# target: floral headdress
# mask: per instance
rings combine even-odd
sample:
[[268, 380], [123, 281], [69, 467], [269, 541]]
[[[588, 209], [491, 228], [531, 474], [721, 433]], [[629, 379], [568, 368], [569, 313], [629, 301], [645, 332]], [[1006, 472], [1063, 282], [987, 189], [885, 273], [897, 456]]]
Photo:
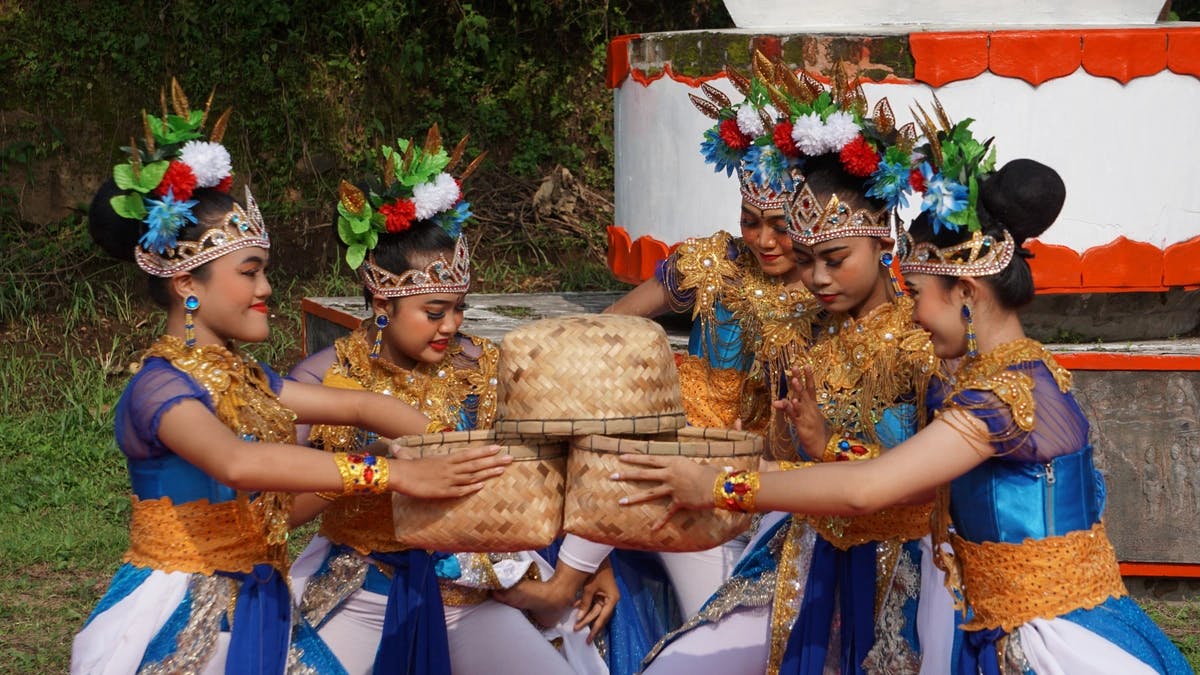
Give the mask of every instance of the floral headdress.
[[143, 138], [139, 141], [131, 137], [129, 146], [121, 148], [128, 154], [128, 161], [113, 166], [113, 178], [117, 187], [125, 192], [109, 199], [110, 207], [121, 217], [141, 221], [148, 227], [135, 248], [135, 257], [143, 270], [158, 276], [168, 276], [193, 269], [231, 250], [248, 246], [269, 247], [269, 241], [258, 210], [247, 190], [247, 211], [237, 208], [240, 213], [232, 225], [229, 221], [204, 233], [198, 242], [178, 242], [178, 233], [188, 223], [197, 223], [191, 209], [197, 202], [191, 199], [195, 190], [208, 187], [228, 194], [232, 180], [230, 154], [221, 143], [232, 109], [226, 109], [213, 125], [208, 141], [203, 140], [202, 131], [209, 117], [213, 96], [211, 92], [203, 110], [193, 110], [177, 81], [173, 77], [170, 87], [170, 111], [165, 88], [160, 93], [161, 116], [151, 116], [142, 110]]
[[[398, 140], [396, 147], [383, 146], [384, 172], [381, 180], [364, 191], [344, 180], [339, 184], [338, 235], [347, 246], [346, 260], [352, 269], [357, 269], [367, 288], [377, 295], [392, 298], [428, 293], [462, 293], [469, 287], [470, 275], [469, 257], [461, 226], [472, 216], [469, 203], [462, 198], [461, 182], [471, 175], [482, 161], [486, 153], [475, 158], [456, 180], [450, 173], [461, 160], [468, 138], [464, 137], [448, 155], [445, 149], [436, 123], [428, 132], [423, 146], [405, 138]], [[398, 276], [376, 264], [372, 253], [382, 233], [401, 233], [418, 221], [432, 221], [458, 241], [451, 261], [438, 257], [423, 270], [408, 270]]]
[[[700, 85], [705, 98], [689, 93], [693, 106], [718, 123], [706, 130], [700, 147], [706, 162], [713, 165], [716, 172], [724, 171], [728, 177], [736, 171], [742, 196], [745, 201], [763, 210], [783, 208], [785, 204], [784, 186], [767, 184], [755, 175], [755, 168], [762, 163], [760, 156], [764, 144], [755, 142], [771, 124], [771, 114], [767, 107], [769, 101], [763, 88], [753, 83], [730, 66], [726, 66], [726, 71], [731, 82], [746, 99], [734, 105], [725, 93], [706, 83]], [[789, 180], [786, 187], [790, 190], [794, 184]]]
[[864, 193], [886, 203], [881, 211], [862, 209], [852, 212], [837, 194], [822, 204], [807, 185], [791, 190], [787, 210], [789, 232], [795, 241], [807, 245], [845, 236], [891, 236], [890, 215], [907, 203], [907, 195], [912, 192], [912, 151], [917, 135], [912, 123], [898, 128], [888, 100], [880, 100], [869, 114], [865, 95], [858, 83], [851, 85], [840, 68], [836, 69], [829, 88], [807, 73], [796, 73], [783, 62], [771, 60], [758, 51], [754, 58], [754, 74], [781, 117], [756, 143], [763, 146], [755, 173], [763, 183], [784, 187], [808, 159], [834, 154], [847, 174], [863, 179]]
[[932, 117], [918, 105], [916, 117], [928, 144], [921, 148], [924, 159], [918, 168], [924, 184], [924, 199], [920, 210], [928, 216], [934, 234], [944, 228], [956, 232], [963, 228], [971, 233], [971, 238], [957, 245], [940, 248], [928, 241], [916, 245], [906, 231], [898, 235], [897, 248], [902, 272], [912, 272], [951, 276], [986, 276], [1000, 272], [1011, 260], [1017, 247], [1007, 229], [1001, 238], [983, 234], [977, 210], [981, 184], [995, 169], [995, 149], [990, 138], [980, 143], [968, 129], [973, 120], [969, 118], [953, 124], [935, 96]]

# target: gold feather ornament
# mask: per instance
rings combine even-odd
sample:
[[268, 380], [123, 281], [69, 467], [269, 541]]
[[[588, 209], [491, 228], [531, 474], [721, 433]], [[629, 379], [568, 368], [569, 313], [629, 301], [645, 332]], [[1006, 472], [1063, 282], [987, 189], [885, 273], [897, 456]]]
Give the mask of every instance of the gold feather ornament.
[[224, 135], [226, 131], [229, 120], [232, 113], [232, 108], [226, 108], [214, 125], [210, 137], [210, 141], [214, 143], [221, 143]]

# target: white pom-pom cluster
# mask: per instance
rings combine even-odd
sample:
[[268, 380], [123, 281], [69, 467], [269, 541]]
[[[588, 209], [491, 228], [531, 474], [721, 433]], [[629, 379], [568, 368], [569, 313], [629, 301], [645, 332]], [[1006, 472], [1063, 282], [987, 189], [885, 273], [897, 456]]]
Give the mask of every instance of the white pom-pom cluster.
[[742, 105], [737, 111], [737, 124], [740, 131], [751, 138], [757, 138], [765, 133], [765, 128], [757, 109], [750, 105]]
[[798, 149], [806, 155], [815, 156], [840, 151], [860, 134], [860, 129], [849, 112], [839, 111], [831, 114], [827, 120], [822, 121], [817, 113], [810, 113], [797, 119], [793, 123], [792, 137]]
[[460, 191], [456, 182], [448, 173], [442, 172], [433, 181], [417, 185], [413, 189], [413, 198], [416, 219], [424, 220], [453, 207], [459, 199]]
[[229, 153], [221, 144], [210, 142], [193, 140], [186, 143], [180, 151], [179, 160], [190, 167], [197, 180], [197, 187], [202, 188], [214, 187], [231, 174], [231, 158]]

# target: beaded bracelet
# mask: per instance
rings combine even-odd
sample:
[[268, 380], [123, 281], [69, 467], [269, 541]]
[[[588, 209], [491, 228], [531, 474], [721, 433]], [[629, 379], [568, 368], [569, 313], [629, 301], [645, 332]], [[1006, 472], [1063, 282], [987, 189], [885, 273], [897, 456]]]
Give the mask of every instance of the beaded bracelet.
[[713, 488], [713, 498], [715, 508], [738, 512], [753, 512], [755, 507], [755, 498], [760, 485], [758, 472], [741, 470], [735, 471], [728, 467], [715, 480]]
[[840, 436], [835, 434], [830, 438], [825, 449], [823, 460], [827, 462], [832, 461], [843, 461], [872, 458], [878, 454], [872, 452], [872, 448], [855, 438], [847, 436]]
[[388, 491], [389, 472], [388, 459], [367, 454], [334, 453], [334, 459], [343, 483], [343, 494], [379, 494]]

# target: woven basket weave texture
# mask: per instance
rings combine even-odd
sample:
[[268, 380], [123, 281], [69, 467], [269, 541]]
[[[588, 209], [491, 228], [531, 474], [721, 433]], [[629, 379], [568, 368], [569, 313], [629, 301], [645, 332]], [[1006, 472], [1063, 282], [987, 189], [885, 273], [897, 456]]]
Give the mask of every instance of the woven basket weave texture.
[[615, 315], [576, 315], [537, 321], [511, 331], [501, 343], [498, 371], [497, 416], [495, 427], [498, 432], [560, 436], [592, 434], [651, 434], [680, 428], [686, 424], [678, 373], [663, 327], [648, 319]]
[[558, 440], [499, 438], [491, 431], [470, 431], [404, 437], [401, 442], [417, 456], [423, 457], [443, 455], [455, 450], [495, 443], [515, 459], [501, 476], [489, 480], [481, 490], [468, 496], [451, 499], [415, 499], [399, 494], [393, 495], [393, 511], [397, 540], [409, 547], [449, 552], [513, 552], [537, 549], [548, 546], [561, 531], [565, 481], [566, 445]]
[[647, 438], [621, 438], [596, 435], [572, 438], [567, 466], [567, 491], [564, 510], [564, 530], [593, 541], [629, 549], [677, 552], [706, 550], [731, 539], [750, 527], [750, 516], [726, 511], [682, 511], [675, 514], [661, 530], [650, 529], [668, 510], [663, 500], [628, 506], [621, 506], [617, 500], [643, 490], [646, 484], [610, 480], [612, 473], [630, 468], [617, 459], [620, 453], [682, 455], [703, 463], [749, 470], [756, 469], [762, 452], [762, 438], [755, 434], [728, 430], [688, 427], [678, 431]]

